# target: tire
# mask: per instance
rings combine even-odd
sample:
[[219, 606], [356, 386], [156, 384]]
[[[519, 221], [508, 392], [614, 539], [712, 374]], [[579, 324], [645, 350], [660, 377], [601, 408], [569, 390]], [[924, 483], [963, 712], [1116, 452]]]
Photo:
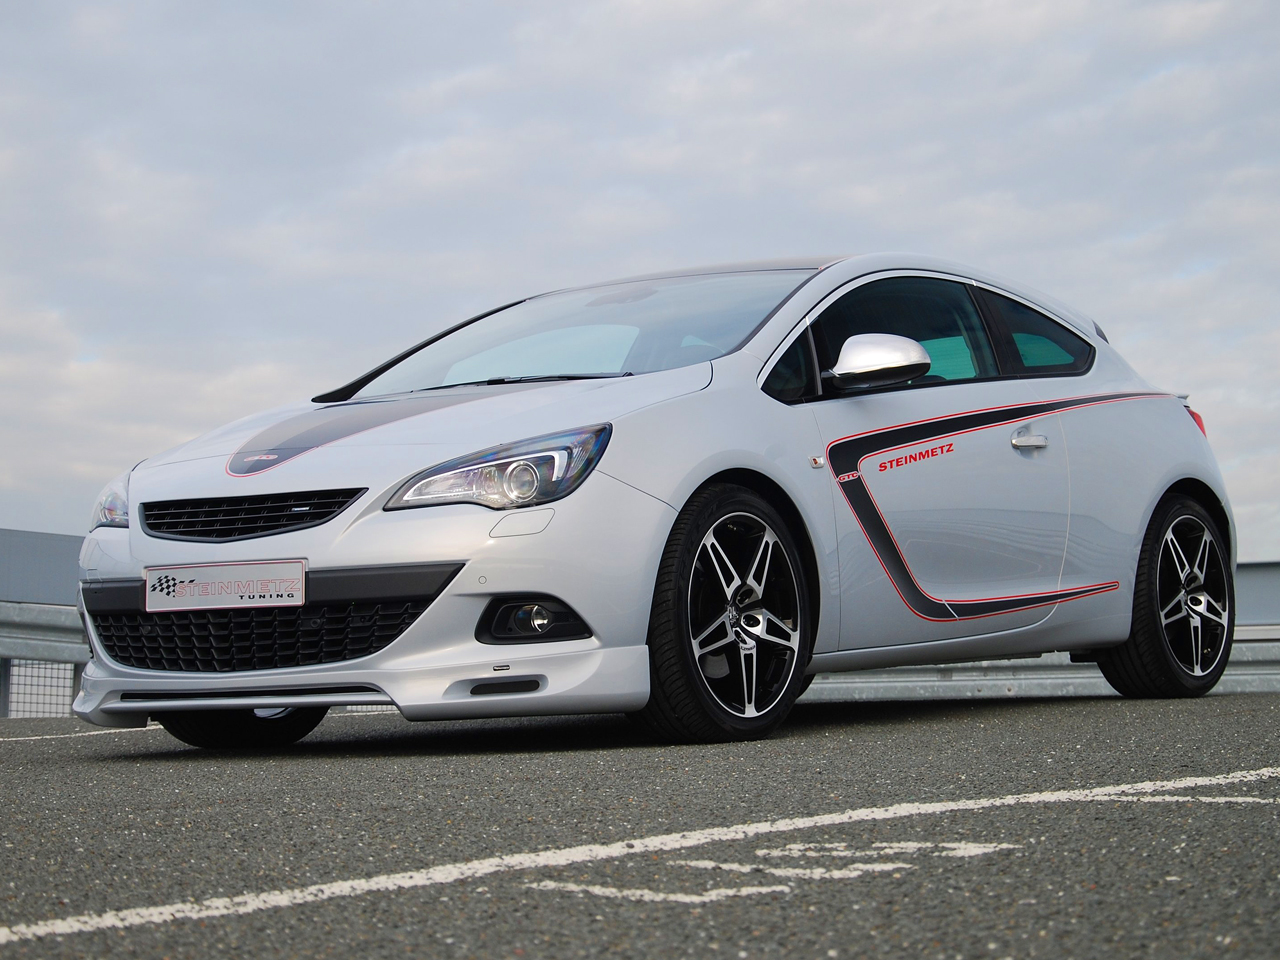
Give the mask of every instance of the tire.
[[665, 548], [657, 575], [648, 636], [651, 678], [650, 701], [637, 717], [663, 740], [679, 742], [725, 742], [766, 738], [785, 718], [804, 685], [813, 637], [805, 571], [794, 537], [777, 511], [754, 492], [738, 486], [715, 485], [698, 492], [679, 514]]
[[1143, 541], [1135, 582], [1133, 614], [1130, 637], [1122, 645], [1099, 652], [1098, 662], [1105, 679], [1123, 696], [1134, 698], [1179, 698], [1204, 696], [1216, 685], [1229, 659], [1234, 625], [1234, 584], [1223, 535], [1215, 520], [1195, 501], [1183, 495], [1171, 495], [1158, 504]]
[[154, 717], [171, 735], [187, 744], [201, 748], [226, 750], [275, 749], [293, 744], [315, 729], [327, 713], [328, 707], [307, 708], [192, 711], [158, 713]]

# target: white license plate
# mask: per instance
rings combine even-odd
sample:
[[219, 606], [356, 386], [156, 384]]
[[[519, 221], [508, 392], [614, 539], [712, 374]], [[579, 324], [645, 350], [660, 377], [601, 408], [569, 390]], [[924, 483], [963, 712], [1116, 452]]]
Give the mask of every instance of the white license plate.
[[158, 567], [146, 570], [146, 610], [150, 612], [259, 607], [300, 606], [305, 603], [305, 562], [300, 560], [273, 561]]

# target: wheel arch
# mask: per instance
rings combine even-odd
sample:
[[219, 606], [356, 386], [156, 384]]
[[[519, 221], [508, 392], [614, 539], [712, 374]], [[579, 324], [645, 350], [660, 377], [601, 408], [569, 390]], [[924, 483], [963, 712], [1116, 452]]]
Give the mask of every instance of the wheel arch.
[[746, 468], [726, 469], [709, 477], [701, 483], [691, 496], [713, 484], [732, 484], [750, 489], [765, 500], [782, 515], [797, 542], [805, 572], [808, 597], [810, 602], [813, 628], [816, 634], [821, 612], [821, 576], [811, 534], [800, 511], [789, 494], [775, 481], [762, 473]]
[[1202, 480], [1192, 477], [1184, 477], [1170, 485], [1161, 496], [1160, 500], [1176, 494], [1187, 496], [1206, 510], [1218, 525], [1227, 541], [1227, 553], [1233, 568], [1235, 555], [1235, 538], [1230, 515], [1225, 505], [1213, 488]]

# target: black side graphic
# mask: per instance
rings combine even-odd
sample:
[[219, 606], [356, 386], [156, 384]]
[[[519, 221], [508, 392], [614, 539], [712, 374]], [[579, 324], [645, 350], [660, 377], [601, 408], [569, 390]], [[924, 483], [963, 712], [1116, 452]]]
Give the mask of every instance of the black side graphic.
[[249, 440], [227, 461], [226, 472], [233, 476], [249, 476], [275, 467], [309, 451], [352, 435], [400, 420], [489, 396], [499, 391], [509, 393], [515, 390], [531, 389], [533, 385], [504, 385], [500, 387], [486, 387], [482, 385], [413, 395], [389, 400], [371, 400], [337, 404], [308, 411], [275, 424]]
[[933, 621], [953, 621], [1009, 613], [1076, 599], [1117, 589], [1118, 582], [1092, 584], [1038, 594], [970, 600], [945, 600], [932, 597], [918, 585], [860, 473], [862, 460], [888, 450], [933, 441], [941, 438], [1099, 404], [1167, 396], [1154, 393], [1119, 393], [1041, 402], [979, 410], [921, 422], [906, 424], [838, 440], [828, 446], [827, 461], [861, 528], [901, 598], [916, 615]]

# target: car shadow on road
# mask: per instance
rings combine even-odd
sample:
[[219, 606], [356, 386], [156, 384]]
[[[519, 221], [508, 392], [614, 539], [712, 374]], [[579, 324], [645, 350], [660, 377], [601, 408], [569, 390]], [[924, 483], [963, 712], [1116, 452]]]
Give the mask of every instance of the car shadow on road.
[[[265, 750], [210, 751], [184, 746], [161, 732], [144, 747], [137, 743], [100, 760], [169, 761], [180, 758], [255, 757], [277, 759], [444, 756], [542, 754], [621, 750], [742, 749], [742, 744], [676, 746], [655, 738], [641, 725], [622, 715], [590, 715], [407, 722], [395, 714], [337, 714], [330, 715], [312, 735], [291, 747]], [[1094, 702], [1113, 698], [1022, 698], [1005, 700], [943, 700], [827, 702], [799, 703], [771, 740], [781, 740], [850, 727], [862, 730], [1010, 715], [1054, 704]]]
[[965, 699], [828, 701], [798, 702], [777, 735], [786, 735], [789, 730], [800, 732], [818, 728], [832, 728], [851, 725], [859, 727], [912, 724], [924, 721], [968, 719], [980, 716], [1007, 716], [1028, 710], [1038, 711], [1048, 704], [1079, 704], [1103, 702], [1120, 702], [1117, 698], [1106, 696], [1087, 696], [1083, 697], [1036, 697]]

